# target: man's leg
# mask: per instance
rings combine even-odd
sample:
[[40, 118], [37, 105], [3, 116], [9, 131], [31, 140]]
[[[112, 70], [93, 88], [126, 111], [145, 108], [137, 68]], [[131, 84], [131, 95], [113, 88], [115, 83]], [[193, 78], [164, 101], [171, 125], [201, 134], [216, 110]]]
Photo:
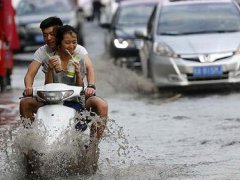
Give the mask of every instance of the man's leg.
[[37, 99], [33, 97], [29, 97], [27, 98], [21, 99], [19, 109], [21, 118], [30, 119], [32, 123], [34, 120], [34, 113], [36, 113], [39, 107], [43, 106], [44, 105], [43, 103], [36, 100]]
[[86, 101], [86, 109], [97, 114], [100, 118], [100, 121], [96, 123], [93, 123], [92, 127], [91, 128], [91, 132], [90, 137], [97, 140], [98, 141], [100, 140], [103, 134], [104, 130], [106, 126], [108, 115], [108, 106], [107, 102], [100, 98], [96, 96], [91, 96], [93, 97], [89, 97]]

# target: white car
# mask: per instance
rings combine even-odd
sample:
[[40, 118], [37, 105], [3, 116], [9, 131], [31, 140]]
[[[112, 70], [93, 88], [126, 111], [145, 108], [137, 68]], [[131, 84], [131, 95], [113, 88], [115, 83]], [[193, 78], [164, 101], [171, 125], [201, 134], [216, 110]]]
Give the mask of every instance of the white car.
[[161, 1], [156, 9], [153, 13], [148, 24], [148, 31], [146, 35], [144, 32], [135, 32], [136, 36], [144, 38], [144, 45], [140, 52], [142, 67], [144, 74], [150, 77], [158, 87], [175, 86], [211, 85], [240, 83], [240, 9], [235, 0], [183, 0], [175, 1], [171, 0]]

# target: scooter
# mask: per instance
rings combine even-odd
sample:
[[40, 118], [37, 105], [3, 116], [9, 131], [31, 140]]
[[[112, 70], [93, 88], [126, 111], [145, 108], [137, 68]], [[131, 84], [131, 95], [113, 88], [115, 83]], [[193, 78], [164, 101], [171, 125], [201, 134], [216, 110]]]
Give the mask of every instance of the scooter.
[[85, 172], [89, 171], [89, 167], [87, 152], [89, 141], [90, 127], [94, 120], [89, 112], [75, 106], [80, 103], [76, 103], [71, 107], [66, 106], [65, 103], [74, 98], [81, 98], [83, 87], [73, 86], [60, 83], [51, 83], [43, 86], [34, 88], [33, 91], [33, 95], [40, 101], [44, 102], [46, 104], [39, 108], [35, 116], [35, 120], [31, 123], [26, 123], [25, 126], [24, 131], [18, 139], [20, 140], [19, 147], [24, 154], [27, 167], [27, 172], [38, 177], [45, 175], [49, 176], [44, 178], [51, 178], [50, 176], [73, 173]]

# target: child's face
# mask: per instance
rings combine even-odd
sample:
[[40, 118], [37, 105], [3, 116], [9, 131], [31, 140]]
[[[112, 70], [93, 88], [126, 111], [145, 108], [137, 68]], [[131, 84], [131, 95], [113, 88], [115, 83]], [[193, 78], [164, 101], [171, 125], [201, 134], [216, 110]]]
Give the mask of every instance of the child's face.
[[75, 33], [71, 32], [72, 33], [68, 33], [64, 34], [63, 39], [61, 43], [61, 47], [60, 48], [63, 52], [67, 53], [66, 50], [67, 50], [72, 54], [74, 54], [74, 50], [76, 49], [77, 45], [77, 35]]

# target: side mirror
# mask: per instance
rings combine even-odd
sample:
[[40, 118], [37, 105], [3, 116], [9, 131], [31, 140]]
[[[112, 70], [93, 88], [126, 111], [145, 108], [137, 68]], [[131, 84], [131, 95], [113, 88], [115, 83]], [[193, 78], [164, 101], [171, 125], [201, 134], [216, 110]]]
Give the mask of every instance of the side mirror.
[[111, 27], [112, 26], [108, 23], [102, 23], [101, 22], [100, 27], [106, 29], [110, 29]]
[[137, 38], [146, 40], [150, 40], [149, 36], [145, 33], [143, 31], [137, 30], [135, 32], [134, 30], [134, 34]]

